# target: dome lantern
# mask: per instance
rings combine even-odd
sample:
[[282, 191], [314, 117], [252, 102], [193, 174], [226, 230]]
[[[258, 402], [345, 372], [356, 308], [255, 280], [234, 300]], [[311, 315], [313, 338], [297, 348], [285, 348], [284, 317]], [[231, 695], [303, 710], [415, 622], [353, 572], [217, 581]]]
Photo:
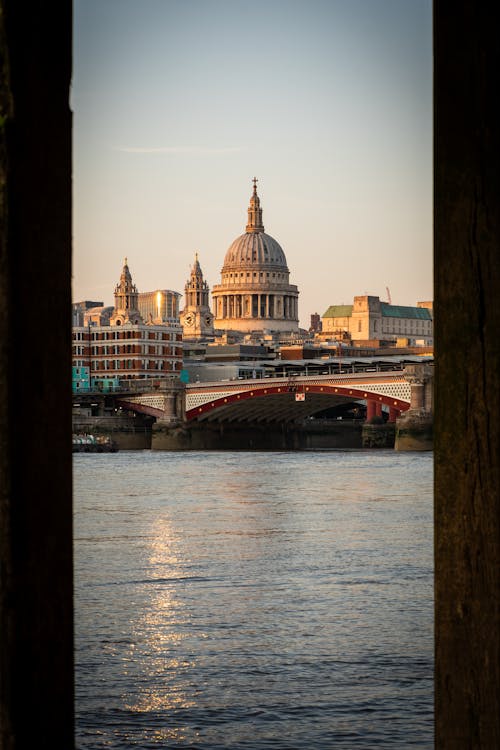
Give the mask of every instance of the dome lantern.
[[256, 185], [257, 181], [257, 177], [253, 177], [253, 193], [250, 199], [250, 203], [248, 209], [248, 222], [246, 228], [246, 233], [250, 232], [255, 233], [260, 232], [264, 232], [264, 227], [262, 221], [262, 210], [260, 206], [260, 200], [257, 193], [257, 189]]

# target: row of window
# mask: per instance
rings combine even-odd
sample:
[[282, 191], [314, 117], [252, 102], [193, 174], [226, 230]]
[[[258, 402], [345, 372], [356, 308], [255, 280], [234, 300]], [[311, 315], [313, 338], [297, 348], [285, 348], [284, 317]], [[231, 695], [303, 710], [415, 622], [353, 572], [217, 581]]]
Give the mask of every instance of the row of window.
[[[432, 321], [426, 321], [402, 319], [395, 319], [392, 324], [388, 321], [382, 320], [382, 333], [396, 333], [405, 332], [426, 335], [432, 335]], [[351, 319], [334, 319], [329, 323], [325, 323], [325, 330], [341, 329], [350, 330], [349, 324]], [[363, 330], [363, 325], [368, 325], [368, 319], [359, 319], [357, 322], [357, 331], [360, 332]], [[373, 322], [372, 330], [377, 333], [379, 329], [379, 321], [375, 319]]]
[[170, 332], [133, 331], [113, 330], [104, 332], [88, 331], [73, 331], [73, 340], [80, 341], [88, 341], [90, 334], [93, 341], [105, 340], [103, 341], [112, 340], [137, 339], [165, 341], [178, 341], [182, 340], [182, 333]]
[[266, 278], [270, 278], [278, 280], [286, 280], [288, 275], [283, 273], [267, 272], [240, 272], [238, 273], [227, 273], [223, 275], [223, 279], [226, 280], [231, 279], [229, 280], [234, 280], [256, 278], [262, 279]]
[[[182, 369], [182, 363], [175, 361], [169, 361], [167, 364], [171, 366], [157, 367], [154, 361], [151, 361], [143, 367], [136, 367], [132, 366], [119, 368], [120, 367], [101, 367], [96, 370], [92, 369], [92, 377], [94, 378], [95, 373], [112, 370], [131, 371], [135, 371], [139, 372], [145, 370], [163, 370], [167, 372]], [[89, 382], [89, 371], [88, 367], [85, 367], [83, 361], [78, 361], [74, 371], [74, 377], [79, 379], [75, 383], [78, 388], [80, 383], [82, 387]], [[96, 377], [104, 377], [100, 376], [96, 375]]]
[[98, 362], [93, 362], [91, 368], [92, 372], [96, 371], [109, 370], [127, 371], [134, 370], [174, 370], [176, 362], [168, 360], [144, 360], [140, 361], [132, 360], [103, 360]]
[[[158, 356], [166, 355], [175, 356], [182, 356], [182, 349], [170, 346], [166, 346], [143, 344], [135, 345], [108, 345], [94, 346], [90, 347], [92, 356], [120, 355], [127, 354], [154, 354]], [[89, 356], [89, 347], [84, 345], [73, 345], [72, 350], [73, 356]]]

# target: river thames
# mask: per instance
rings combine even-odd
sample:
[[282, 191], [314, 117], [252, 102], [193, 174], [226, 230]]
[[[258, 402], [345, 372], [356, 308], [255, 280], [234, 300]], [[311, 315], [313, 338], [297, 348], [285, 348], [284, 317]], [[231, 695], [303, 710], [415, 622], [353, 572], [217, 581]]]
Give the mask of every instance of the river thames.
[[77, 749], [182, 748], [250, 750], [393, 749], [433, 748], [433, 665], [432, 454], [353, 450], [316, 452], [128, 452], [74, 455], [74, 493]]

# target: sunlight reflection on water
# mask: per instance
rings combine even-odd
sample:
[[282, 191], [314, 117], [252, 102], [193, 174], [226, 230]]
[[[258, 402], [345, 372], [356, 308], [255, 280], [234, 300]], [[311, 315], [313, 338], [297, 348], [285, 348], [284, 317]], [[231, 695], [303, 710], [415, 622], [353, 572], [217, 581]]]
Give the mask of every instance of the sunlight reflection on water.
[[432, 748], [432, 455], [341, 451], [329, 453], [174, 453], [124, 452], [116, 454], [75, 455], [75, 560], [78, 748], [295, 748]]

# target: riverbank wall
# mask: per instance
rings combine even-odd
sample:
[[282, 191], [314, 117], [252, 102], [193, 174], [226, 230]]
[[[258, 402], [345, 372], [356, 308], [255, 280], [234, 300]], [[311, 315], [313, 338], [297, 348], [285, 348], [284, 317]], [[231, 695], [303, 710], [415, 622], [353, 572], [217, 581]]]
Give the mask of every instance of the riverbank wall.
[[364, 449], [432, 450], [432, 418], [428, 415], [414, 415], [410, 418], [399, 419], [397, 424], [367, 424], [357, 420], [330, 420], [326, 419], [306, 420], [300, 423], [268, 424], [251, 424], [207, 422], [178, 423], [156, 422], [151, 418], [138, 416], [134, 417], [73, 417], [73, 433], [109, 437], [117, 446], [118, 450], [195, 451], [214, 450], [300, 450]]
[[421, 412], [407, 413], [397, 420], [396, 429], [395, 442], [394, 446], [397, 451], [433, 451], [433, 416], [427, 412]]
[[372, 449], [381, 449], [394, 448], [395, 442], [396, 424], [391, 422], [380, 424], [372, 424], [364, 423], [362, 429], [362, 447]]
[[151, 448], [151, 440], [153, 419], [139, 416], [134, 417], [124, 416], [74, 416], [72, 421], [74, 434], [89, 434], [97, 436], [108, 437], [114, 442], [119, 450], [146, 450]]
[[196, 423], [175, 426], [159, 422], [153, 425], [151, 448], [158, 451], [199, 450], [307, 450], [362, 448], [362, 425], [359, 421], [308, 420], [300, 424], [284, 424], [276, 425], [268, 424]]

